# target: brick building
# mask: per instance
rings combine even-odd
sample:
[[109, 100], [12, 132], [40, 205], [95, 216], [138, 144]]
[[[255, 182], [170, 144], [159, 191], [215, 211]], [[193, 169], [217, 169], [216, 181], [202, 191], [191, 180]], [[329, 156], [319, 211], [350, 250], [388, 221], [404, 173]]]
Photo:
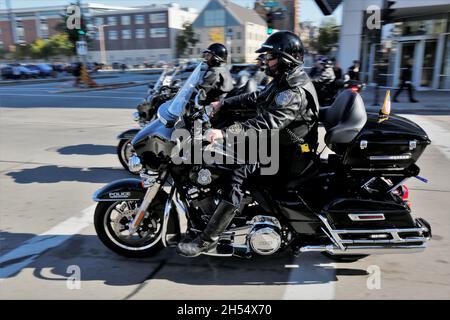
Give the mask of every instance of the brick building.
[[94, 41], [89, 52], [88, 58], [93, 61], [101, 61], [108, 64], [115, 62], [130, 64], [140, 64], [144, 62], [172, 61], [175, 57], [175, 43], [178, 32], [181, 31], [185, 22], [191, 22], [197, 17], [198, 12], [191, 8], [182, 8], [176, 4], [170, 4], [166, 5], [154, 5], [142, 7], [137, 7], [131, 10], [121, 10], [96, 14], [93, 18], [93, 23], [98, 31]]

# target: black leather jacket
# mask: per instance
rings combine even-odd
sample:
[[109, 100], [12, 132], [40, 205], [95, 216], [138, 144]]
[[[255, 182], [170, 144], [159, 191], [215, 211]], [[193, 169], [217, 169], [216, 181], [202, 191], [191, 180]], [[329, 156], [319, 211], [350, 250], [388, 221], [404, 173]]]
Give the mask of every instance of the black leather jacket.
[[222, 102], [222, 108], [227, 110], [247, 108], [257, 108], [257, 116], [241, 123], [236, 123], [230, 129], [234, 132], [241, 130], [253, 129], [258, 130], [266, 129], [271, 130], [276, 129], [280, 130], [280, 145], [287, 145], [293, 144], [292, 133], [297, 137], [303, 140], [315, 148], [317, 143], [318, 119], [319, 106], [316, 91], [309, 77], [301, 66], [284, 75], [279, 79], [274, 79], [264, 90], [246, 94], [226, 99]]
[[224, 97], [226, 93], [230, 92], [233, 88], [233, 81], [231, 75], [227, 69], [223, 64], [218, 66], [213, 66], [208, 68], [202, 81], [198, 86], [206, 91], [207, 97], [204, 103], [205, 105], [210, 103], [214, 101], [220, 100]]

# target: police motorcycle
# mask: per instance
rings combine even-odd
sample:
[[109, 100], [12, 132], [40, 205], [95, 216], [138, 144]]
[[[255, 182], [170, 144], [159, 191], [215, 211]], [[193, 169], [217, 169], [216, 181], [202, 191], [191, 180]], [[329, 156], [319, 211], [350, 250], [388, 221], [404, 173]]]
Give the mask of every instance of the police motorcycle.
[[137, 106], [137, 111], [133, 113], [133, 120], [138, 123], [140, 128], [136, 128], [130, 129], [119, 134], [117, 138], [119, 141], [117, 148], [117, 155], [122, 166], [129, 172], [128, 164], [128, 160], [133, 151], [132, 147], [130, 143], [132, 139], [139, 131], [142, 128], [148, 123], [155, 119], [158, 107], [164, 102], [174, 97], [180, 87], [179, 79], [174, 78], [180, 71], [179, 67], [172, 70], [165, 68], [164, 69], [160, 76], [154, 85], [149, 84], [146, 97], [143, 102]]
[[[335, 260], [351, 262], [373, 254], [392, 253], [411, 253], [424, 251], [431, 236], [431, 226], [423, 218], [413, 218], [405, 180], [419, 175], [420, 169], [415, 163], [431, 142], [422, 128], [410, 120], [394, 115], [367, 113], [361, 95], [346, 89], [331, 106], [321, 110], [320, 119], [326, 129], [325, 144], [336, 153], [323, 160], [317, 155], [313, 166], [301, 175], [277, 182], [275, 176], [250, 178], [244, 185], [245, 195], [240, 211], [220, 237], [218, 244], [212, 251], [203, 254], [228, 257], [270, 256], [282, 251], [298, 254], [306, 252], [320, 252]], [[195, 89], [202, 76], [202, 68], [198, 66], [174, 98], [160, 106], [157, 119], [144, 127], [131, 141], [135, 153], [129, 158], [129, 170], [140, 173], [140, 179], [124, 179], [113, 182], [96, 191], [92, 199], [97, 202], [94, 219], [97, 235], [106, 247], [121, 255], [129, 257], [142, 257], [154, 255], [162, 249], [176, 246], [184, 232], [194, 236], [204, 228], [218, 205], [228, 169], [219, 165], [175, 164], [171, 156], [179, 152], [180, 139], [171, 139], [175, 129], [195, 130], [193, 123], [198, 122], [205, 128], [209, 128], [208, 113], [210, 108], [199, 105], [203, 94]]]

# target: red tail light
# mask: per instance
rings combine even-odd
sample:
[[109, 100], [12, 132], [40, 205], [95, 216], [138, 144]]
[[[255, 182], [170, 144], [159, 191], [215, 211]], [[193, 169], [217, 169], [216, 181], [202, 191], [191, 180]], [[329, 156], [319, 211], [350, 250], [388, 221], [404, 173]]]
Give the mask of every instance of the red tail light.
[[359, 90], [359, 88], [357, 87], [353, 87], [350, 89], [354, 92], [358, 92]]
[[409, 190], [407, 186], [405, 185], [403, 185], [399, 188], [401, 188], [401, 192], [400, 194], [403, 201], [408, 201], [409, 199]]

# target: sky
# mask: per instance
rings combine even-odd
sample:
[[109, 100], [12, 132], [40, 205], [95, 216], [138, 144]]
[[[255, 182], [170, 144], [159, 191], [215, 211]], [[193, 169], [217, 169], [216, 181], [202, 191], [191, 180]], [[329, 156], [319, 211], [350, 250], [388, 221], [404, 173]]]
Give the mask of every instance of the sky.
[[[91, 0], [93, 1], [83, 0], [84, 3], [90, 2], [121, 6], [139, 6], [153, 3], [164, 4], [171, 2], [179, 3], [183, 6], [193, 7], [200, 11], [208, 2], [208, 0], [131, 0], [126, 1], [122, 0]], [[320, 10], [315, 3], [314, 0], [300, 0], [300, 21], [311, 21], [317, 25], [319, 25], [324, 17]], [[12, 8], [35, 7], [57, 5], [64, 5], [76, 0], [10, 0]], [[253, 8], [254, 0], [231, 0], [234, 2], [242, 6]], [[339, 24], [341, 20], [342, 10], [341, 5], [333, 15]], [[0, 9], [5, 9], [5, 0], [0, 0]]]

